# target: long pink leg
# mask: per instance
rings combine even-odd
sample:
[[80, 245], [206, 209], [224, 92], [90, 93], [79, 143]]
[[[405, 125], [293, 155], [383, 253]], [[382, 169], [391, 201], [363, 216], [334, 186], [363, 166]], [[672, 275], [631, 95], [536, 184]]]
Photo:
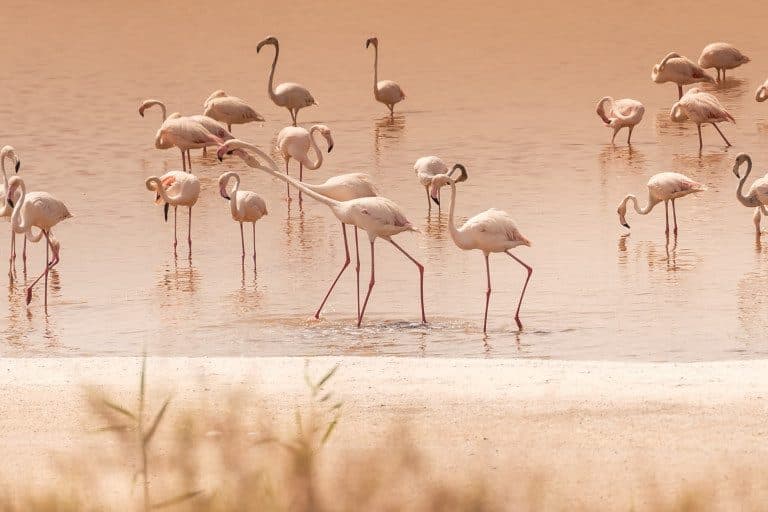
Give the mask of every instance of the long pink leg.
[[489, 255], [486, 251], [484, 254], [486, 267], [487, 279], [487, 286], [485, 307], [483, 329], [483, 333], [486, 333], [488, 308], [489, 308], [489, 301], [491, 294], [491, 285], [489, 265]]
[[422, 323], [426, 323], [424, 300], [424, 267], [414, 258], [404, 250], [404, 249], [391, 239], [387, 240], [404, 254], [404, 255], [416, 265], [419, 271], [420, 277], [420, 295], [421, 315]]
[[[287, 190], [287, 196], [289, 202], [291, 199], [290, 184], [288, 183], [286, 184]], [[286, 165], [285, 169], [286, 175], [287, 177], [289, 174], [289, 159], [286, 159], [285, 163]], [[294, 125], [295, 127], [295, 122]]]
[[347, 240], [346, 224], [342, 223], [342, 229], [345, 252], [345, 261], [341, 269], [332, 283], [320, 305], [314, 315], [316, 319], [319, 319], [320, 314], [325, 304], [331, 293], [341, 276], [349, 265], [351, 261], [350, 256]]
[[174, 241], [173, 245], [174, 249], [174, 255], [176, 258], [177, 254], [177, 206], [174, 206]]
[[723, 139], [725, 141], [726, 145], [730, 147], [731, 145], [730, 143], [724, 135], [723, 133], [715, 123], [711, 123], [718, 132]]
[[[31, 302], [32, 296], [32, 288], [38, 283], [41, 278], [45, 277], [45, 284], [46, 288], [45, 295], [45, 305], [47, 308], [47, 277], [49, 270], [53, 268], [59, 261], [59, 251], [51, 246], [48, 233], [44, 231], [44, 234], [46, 238], [46, 267], [43, 273], [34, 280], [27, 289], [27, 294], [26, 301], [27, 305]], [[53, 250], [53, 258], [48, 262], [49, 252], [49, 248]]]
[[254, 270], [255, 272], [256, 262], [256, 250], [255, 229], [255, 222], [252, 223], [252, 228], [253, 248], [253, 256]]
[[674, 227], [674, 234], [678, 234], [678, 227], [676, 217], [676, 215], [675, 200], [673, 199], [671, 200], [673, 213]]
[[9, 259], [9, 278], [12, 282], [13, 278], [14, 265], [15, 253], [15, 232], [11, 229], [11, 240], [10, 245], [11, 249]]
[[190, 174], [192, 171], [191, 152], [191, 151], [192, 150], [187, 150], [187, 155], [188, 167]]
[[700, 152], [703, 147], [702, 135], [701, 130], [701, 124], [697, 125], [699, 141], [700, 145], [699, 146]]
[[360, 316], [360, 259], [359, 252], [358, 233], [358, 229], [355, 225], [355, 241], [356, 263], [356, 286], [357, 308], [357, 315]]
[[26, 264], [27, 260], [27, 238], [25, 234], [23, 237], [24, 242], [23, 245], [23, 249], [22, 256], [24, 269], [25, 273], [27, 268]]
[[426, 187], [425, 185], [426, 196], [428, 204], [428, 213], [432, 212], [431, 211], [431, 207], [432, 201], [430, 195], [429, 188], [428, 184]]
[[[302, 162], [298, 162], [300, 163], [300, 177], [299, 181], [302, 182], [303, 182], [303, 164]], [[299, 191], [299, 202], [300, 206], [302, 202], [302, 193], [300, 189]]]
[[665, 210], [666, 228], [665, 232], [668, 236], [670, 230], [669, 229], [668, 207], [668, 200], [665, 200], [664, 202], [665, 206]]
[[189, 209], [188, 220], [188, 241], [189, 257], [191, 260], [192, 252], [191, 228], [192, 220], [192, 208], [190, 205]]
[[243, 224], [241, 221], [240, 223], [241, 245], [241, 262], [244, 266], [245, 250], [244, 239]]
[[531, 267], [515, 256], [507, 250], [506, 253], [516, 261], [526, 268], [527, 272], [527, 276], [520, 297], [516, 311], [515, 318], [517, 324], [519, 329], [522, 329], [522, 324], [519, 318], [519, 315], [524, 295], [526, 290], [533, 271], [532, 267]]
[[185, 152], [184, 150], [180, 150], [181, 152], [182, 157], [183, 171], [187, 171], [186, 161]]
[[371, 293], [373, 287], [375, 283], [375, 269], [374, 246], [374, 240], [371, 240], [370, 244], [371, 248], [371, 275], [369, 283], [368, 291], [365, 298], [358, 320], [357, 327], [360, 328], [362, 321]]

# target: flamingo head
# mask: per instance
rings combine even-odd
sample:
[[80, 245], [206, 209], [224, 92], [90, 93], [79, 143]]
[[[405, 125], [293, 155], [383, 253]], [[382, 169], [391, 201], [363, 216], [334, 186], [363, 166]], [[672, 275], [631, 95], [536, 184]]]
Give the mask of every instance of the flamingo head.
[[630, 228], [630, 226], [627, 222], [626, 217], [626, 213], [627, 209], [626, 202], [622, 202], [619, 206], [617, 210], [618, 216], [619, 216], [619, 220], [621, 225], [628, 229]]
[[732, 171], [737, 178], [741, 178], [739, 173], [739, 169], [744, 162], [748, 162], [748, 165], [751, 165], [751, 157], [745, 153], [741, 153], [736, 157]]
[[8, 205], [12, 208], [14, 207], [14, 203], [13, 198], [15, 198], [17, 190], [23, 185], [23, 181], [20, 177], [16, 176], [12, 176], [8, 181], [7, 199], [6, 200]]
[[5, 158], [11, 158], [14, 163], [14, 172], [18, 173], [20, 166], [20, 159], [16, 153], [15, 148], [9, 145], [5, 145], [0, 151], [0, 159], [4, 162]]
[[315, 125], [315, 129], [320, 132], [322, 136], [326, 139], [328, 146], [328, 153], [330, 153], [334, 147], [334, 143], [331, 132], [330, 128], [325, 125], [319, 124], [321, 125]]
[[228, 172], [221, 175], [218, 180], [220, 194], [223, 198], [227, 200], [232, 200], [227, 190], [227, 186], [230, 178], [236, 175], [232, 172]]
[[[432, 178], [430, 196], [437, 205], [440, 205], [438, 193], [440, 188], [447, 185], [451, 185], [462, 182], [467, 180], [468, 176], [466, 169], [462, 164], [455, 164], [451, 171], [446, 174], [438, 174]], [[457, 179], [452, 178], [453, 174], [458, 170], [461, 173]]]
[[763, 84], [760, 88], [757, 89], [755, 98], [757, 102], [764, 102], [767, 98], [768, 100], [768, 86], [765, 85], [767, 84]]
[[366, 48], [367, 48], [371, 45], [372, 45], [377, 48], [378, 46], [378, 38], [376, 37], [370, 37], [372, 38], [368, 38], [366, 42]]
[[259, 53], [262, 47], [269, 44], [270, 45], [278, 46], [278, 41], [276, 37], [272, 36], [269, 36], [257, 44], [257, 53]]

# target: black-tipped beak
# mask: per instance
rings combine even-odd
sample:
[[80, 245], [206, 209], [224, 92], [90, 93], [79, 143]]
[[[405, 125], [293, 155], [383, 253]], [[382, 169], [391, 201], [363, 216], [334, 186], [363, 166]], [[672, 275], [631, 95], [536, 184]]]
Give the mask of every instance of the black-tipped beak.
[[218, 158], [219, 161], [222, 162], [223, 162], [223, 156], [219, 155]]
[[621, 225], [628, 229], [630, 228], [630, 225], [628, 223], [624, 223]]
[[334, 145], [332, 144], [330, 145], [329, 146], [327, 151], [328, 151], [329, 154], [333, 149]]
[[12, 208], [14, 207], [14, 203], [13, 203], [12, 199], [8, 198], [7, 200], [7, 204]]
[[17, 174], [20, 169], [21, 163], [18, 159], [15, 165], [15, 171]]
[[144, 113], [143, 111], [139, 111], [140, 116], [143, 117], [144, 117]]
[[164, 206], [164, 218], [166, 222], [168, 221], [169, 203], [165, 203]]
[[431, 196], [431, 198], [435, 203], [436, 204], [439, 206], [440, 204], [440, 202], [438, 198], [434, 197]]

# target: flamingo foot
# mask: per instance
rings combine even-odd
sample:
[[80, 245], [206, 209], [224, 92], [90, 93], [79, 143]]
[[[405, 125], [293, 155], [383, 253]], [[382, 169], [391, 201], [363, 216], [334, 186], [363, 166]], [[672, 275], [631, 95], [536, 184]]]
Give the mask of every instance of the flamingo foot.
[[26, 301], [26, 305], [28, 305], [31, 303], [32, 297], [32, 287], [28, 287], [30, 288], [27, 288]]

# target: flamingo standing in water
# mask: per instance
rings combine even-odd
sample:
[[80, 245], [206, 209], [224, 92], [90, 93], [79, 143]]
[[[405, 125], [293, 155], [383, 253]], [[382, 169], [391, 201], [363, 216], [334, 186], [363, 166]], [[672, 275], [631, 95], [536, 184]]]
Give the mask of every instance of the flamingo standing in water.
[[263, 122], [266, 120], [241, 98], [227, 95], [225, 91], [221, 90], [217, 90], [208, 97], [204, 103], [204, 115], [227, 125], [227, 130], [231, 133], [233, 124], [244, 124], [252, 122]]
[[[299, 181], [303, 181], [303, 169], [316, 170], [322, 165], [323, 159], [322, 153], [317, 144], [314, 137], [315, 132], [318, 132], [325, 138], [328, 145], [327, 151], [330, 153], [334, 147], [334, 143], [330, 129], [325, 125], [319, 124], [311, 127], [309, 131], [301, 127], [293, 126], [285, 127], [278, 133], [277, 142], [277, 146], [285, 162], [285, 171], [288, 175], [289, 162], [291, 158], [298, 160], [300, 167]], [[314, 152], [317, 159], [313, 162], [308, 156], [310, 145]], [[287, 194], [290, 201], [290, 185], [287, 185]], [[301, 201], [301, 192], [299, 192], [299, 197]]]
[[[373, 197], [378, 196], [378, 191], [368, 174], [360, 173], [350, 173], [331, 177], [323, 183], [315, 185], [304, 183], [306, 187], [317, 193], [340, 202], [367, 197]], [[345, 254], [345, 261], [317, 310], [314, 316], [318, 319], [325, 304], [341, 276], [351, 262], [346, 229], [346, 224], [341, 223]], [[357, 312], [358, 317], [360, 310], [360, 295], [359, 291], [360, 271], [360, 263], [358, 237], [358, 227], [354, 226], [356, 261], [356, 278]], [[234, 149], [233, 153], [245, 161], [249, 166], [257, 168], [260, 164], [254, 157], [242, 149]], [[232, 141], [224, 146], [251, 149], [258, 149], [252, 145], [239, 141]], [[221, 151], [222, 156], [226, 151]]]
[[221, 146], [217, 154], [220, 160], [229, 151], [236, 148], [246, 148], [260, 156], [268, 163], [269, 167], [263, 166], [255, 159], [250, 165], [289, 183], [314, 199], [328, 206], [342, 224], [349, 224], [368, 232], [371, 249], [371, 278], [366, 296], [358, 315], [357, 326], [360, 327], [375, 281], [375, 259], [374, 243], [377, 238], [382, 238], [394, 246], [416, 265], [419, 271], [420, 302], [421, 308], [421, 322], [426, 323], [423, 288], [424, 267], [391, 238], [395, 235], [407, 231], [417, 231], [404, 214], [398, 205], [391, 200], [378, 196], [341, 200], [332, 199], [312, 189], [305, 184], [279, 172], [277, 166], [271, 158], [255, 146], [238, 140], [230, 140]]
[[636, 212], [641, 215], [646, 215], [659, 203], [663, 201], [665, 205], [666, 227], [665, 233], [669, 235], [669, 224], [668, 207], [670, 200], [672, 205], [674, 224], [674, 233], [678, 234], [675, 205], [676, 199], [695, 193], [705, 191], [706, 187], [701, 184], [682, 174], [671, 172], [664, 172], [652, 176], [647, 183], [649, 193], [648, 204], [643, 208], [639, 207], [636, 196], [629, 194], [621, 202], [617, 210], [620, 222], [623, 226], [629, 229], [630, 227], [626, 220], [627, 203], [631, 201]]
[[378, 81], [378, 37], [372, 37], [366, 40], [366, 48], [373, 44], [375, 52], [373, 86], [374, 98], [379, 102], [385, 104], [390, 111], [390, 115], [393, 116], [393, 110], [395, 105], [406, 98], [405, 94], [401, 88], [396, 82], [389, 80], [384, 80]]
[[[456, 195], [456, 183], [465, 181], [468, 175], [464, 166], [456, 163], [449, 173], [435, 176], [432, 181], [431, 188], [431, 198], [439, 204], [438, 192], [441, 187], [447, 185], [451, 186], [451, 202], [449, 212], [449, 230], [454, 243], [462, 250], [480, 250], [484, 253], [487, 277], [487, 286], [483, 330], [486, 334], [488, 309], [491, 292], [491, 283], [489, 265], [489, 253], [505, 253], [516, 261], [526, 269], [527, 275], [518, 303], [515, 315], [515, 320], [519, 329], [523, 329], [519, 316], [521, 306], [533, 269], [509, 251], [514, 248], [523, 245], [530, 246], [531, 242], [522, 234], [513, 220], [506, 212], [492, 208], [476, 215], [467, 220], [461, 227], [457, 228], [454, 222], [454, 214]], [[460, 171], [460, 176], [455, 179], [451, 178], [456, 171]]]
[[736, 122], [728, 111], [720, 104], [716, 97], [709, 93], [704, 92], [698, 88], [690, 88], [683, 96], [680, 100], [673, 105], [670, 114], [671, 119], [680, 122], [685, 121], [687, 118], [697, 124], [699, 143], [699, 149], [701, 150], [703, 146], [701, 131], [701, 125], [704, 123], [712, 124], [728, 146], [732, 146], [722, 132], [716, 123], [726, 121]]
[[174, 256], [177, 256], [177, 206], [188, 206], [188, 239], [189, 255], [191, 259], [191, 230], [192, 208], [198, 200], [201, 188], [199, 179], [190, 173], [178, 171], [171, 171], [159, 177], [153, 176], [146, 179], [145, 185], [148, 190], [156, 193], [156, 204], [164, 204], [164, 216], [166, 223], [168, 219], [168, 211], [170, 206], [174, 206]]
[[621, 128], [628, 127], [628, 132], [627, 143], [631, 143], [631, 137], [634, 127], [639, 124], [643, 117], [645, 109], [644, 105], [639, 101], [632, 99], [625, 99], [615, 100], [609, 96], [605, 96], [598, 102], [596, 110], [598, 116], [602, 119], [606, 126], [613, 129], [613, 135], [611, 141], [613, 143], [618, 132]]
[[[3, 188], [0, 192], [0, 217], [10, 217], [13, 211], [13, 207], [9, 205], [6, 199], [8, 197], [9, 185], [5, 164], [6, 159], [10, 159], [14, 164], [14, 172], [18, 173], [20, 166], [20, 160], [12, 146], [6, 145], [0, 151], [0, 169], [3, 175]], [[13, 262], [16, 256], [15, 249], [15, 245], [16, 233], [12, 228], [11, 233], [9, 259], [10, 268], [9, 269], [9, 277], [13, 278]], [[26, 261], [26, 238], [24, 238], [24, 246], [23, 257]], [[18, 200], [18, 196], [11, 199]]]
[[749, 62], [750, 58], [744, 55], [732, 45], [722, 42], [716, 42], [708, 45], [703, 49], [698, 61], [699, 66], [704, 69], [717, 68], [717, 81], [725, 81], [725, 73], [727, 69], [733, 69]]
[[183, 170], [187, 171], [187, 160], [189, 163], [189, 171], [192, 169], [190, 149], [201, 148], [205, 151], [206, 146], [218, 146], [222, 141], [234, 138], [220, 123], [210, 117], [203, 115], [182, 116], [177, 112], [166, 116], [166, 106], [162, 101], [153, 99], [143, 101], [139, 108], [139, 114], [143, 117], [146, 110], [154, 106], [159, 106], [162, 112], [163, 121], [155, 139], [155, 148], [160, 149], [167, 149], [178, 146], [182, 153]]
[[[230, 202], [231, 217], [240, 224], [241, 244], [242, 249], [241, 258], [241, 262], [244, 266], [245, 252], [245, 246], [243, 228], [243, 223], [248, 222], [252, 223], [253, 245], [253, 261], [255, 267], [256, 261], [255, 223], [264, 216], [268, 214], [265, 201], [256, 192], [240, 190], [240, 176], [235, 172], [226, 172], [220, 176], [218, 181], [220, 194], [222, 197]], [[227, 190], [230, 179], [234, 179], [235, 183], [234, 189], [230, 192]]]
[[435, 176], [448, 173], [449, 169], [442, 159], [436, 156], [426, 156], [418, 158], [414, 164], [414, 171], [420, 183], [425, 189], [427, 197], [428, 208], [428, 212], [431, 212], [430, 187]]
[[272, 65], [268, 85], [268, 93], [270, 98], [277, 106], [287, 108], [291, 116], [293, 122], [293, 126], [297, 126], [297, 117], [300, 109], [318, 104], [308, 90], [300, 84], [288, 82], [280, 84], [274, 88], [274, 75], [279, 53], [279, 43], [276, 37], [270, 36], [257, 44], [257, 53], [259, 53], [262, 47], [266, 45], [273, 45], [275, 48], [275, 54]]
[[[742, 191], [745, 183], [752, 170], [752, 161], [750, 156], [745, 153], [741, 153], [736, 158], [733, 168], [733, 172], [737, 178], [740, 178], [739, 184], [736, 191], [736, 196], [739, 202], [747, 207], [754, 208], [753, 222], [755, 226], [757, 235], [761, 235], [761, 215], [768, 215], [765, 206], [768, 205], [768, 174], [755, 180], [750, 187], [745, 197]], [[745, 161], [747, 164], [747, 169], [742, 178], [739, 173], [739, 169]]]
[[653, 67], [651, 77], [654, 83], [658, 83], [673, 82], [677, 84], [679, 98], [682, 98], [683, 94], [682, 86], [699, 82], [708, 82], [713, 83], [716, 81], [700, 67], [688, 59], [675, 52], [671, 52], [665, 56], [661, 62]]
[[[11, 220], [11, 226], [14, 233], [24, 234], [26, 238], [35, 243], [39, 241], [44, 234], [46, 241], [46, 266], [44, 271], [27, 287], [26, 304], [31, 303], [33, 287], [44, 277], [45, 295], [44, 304], [47, 309], [47, 295], [48, 273], [60, 260], [60, 243], [53, 236], [51, 231], [59, 222], [72, 217], [65, 204], [46, 192], [33, 192], [27, 193], [24, 181], [18, 176], [13, 176], [8, 180], [9, 186], [6, 201], [13, 209]], [[36, 227], [40, 230], [37, 235], [33, 235], [31, 227]], [[19, 199], [14, 202], [17, 190], [21, 191]], [[53, 252], [53, 257], [49, 260], [49, 250]]]

